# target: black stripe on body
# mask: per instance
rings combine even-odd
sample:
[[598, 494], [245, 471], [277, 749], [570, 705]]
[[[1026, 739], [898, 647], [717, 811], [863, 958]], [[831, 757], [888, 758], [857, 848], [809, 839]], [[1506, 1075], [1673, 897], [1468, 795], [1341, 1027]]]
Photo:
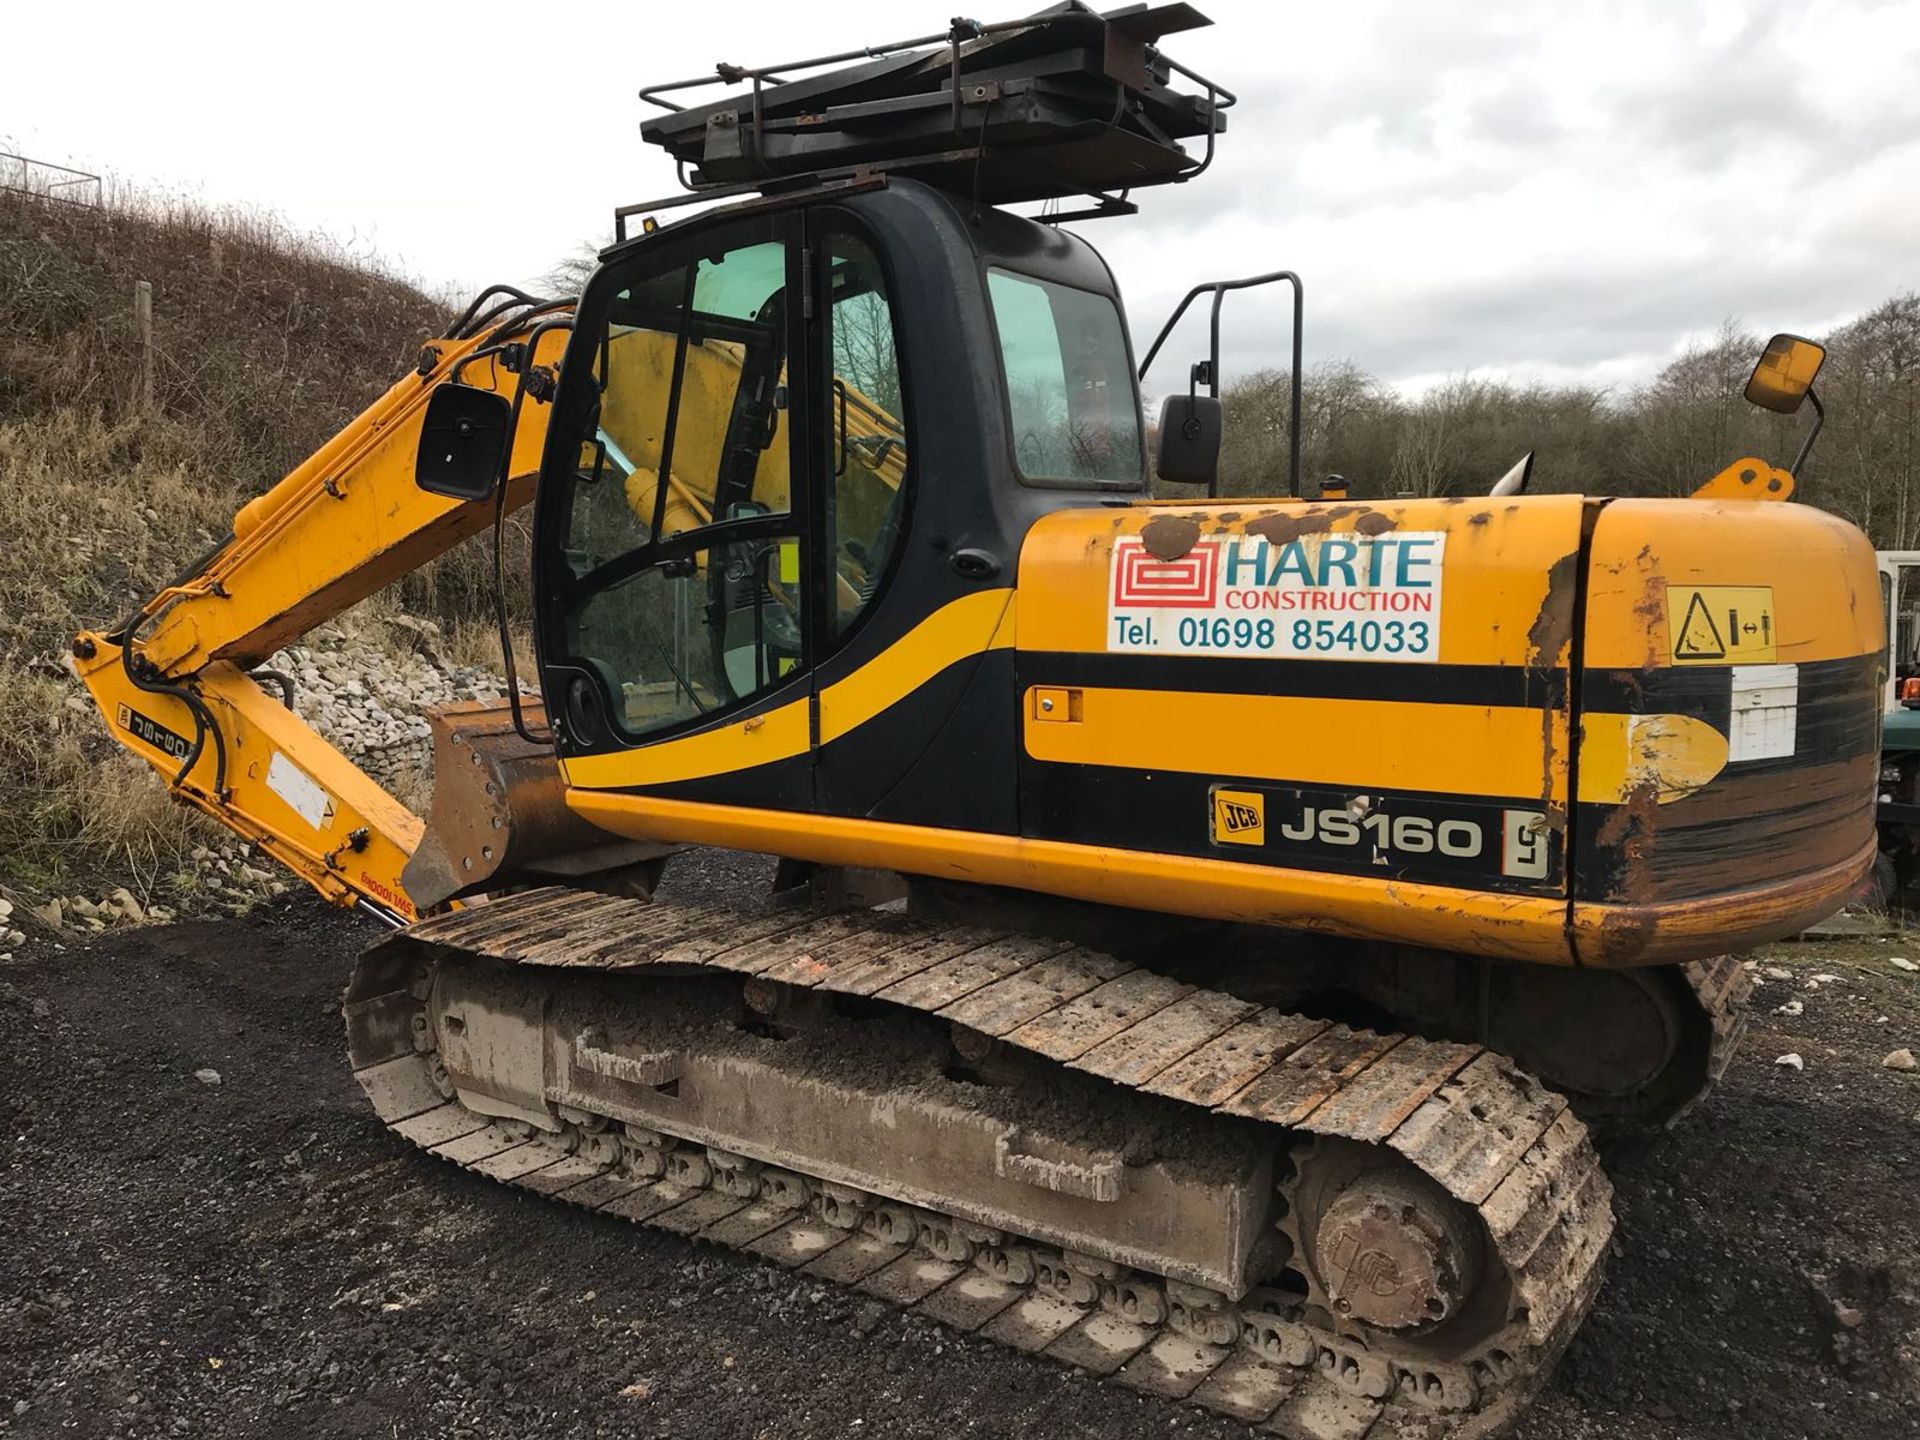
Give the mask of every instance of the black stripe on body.
[[[1881, 658], [1876, 654], [1797, 664], [1798, 697], [1794, 754], [1787, 757], [1730, 762], [1726, 772], [1733, 775], [1794, 772], [1813, 764], [1853, 758], [1880, 749], [1879, 685]], [[1582, 673], [1582, 704], [1587, 713], [1678, 714], [1700, 719], [1724, 735], [1732, 735], [1732, 666], [1661, 667], [1649, 670], [1589, 669]]]
[[1285, 659], [1089, 652], [1022, 651], [1018, 654], [1021, 686], [1050, 685], [1102, 689], [1129, 689], [1243, 695], [1250, 694], [1402, 703], [1415, 702], [1522, 708], [1564, 707], [1566, 671], [1522, 666]]
[[[1222, 774], [1190, 774], [1029, 760], [1023, 774], [1022, 833], [1032, 838], [1241, 863], [1526, 894], [1561, 894], [1563, 851], [1559, 835], [1547, 833], [1547, 875], [1537, 878], [1503, 874], [1505, 812], [1543, 813], [1538, 797], [1488, 797], [1239, 779]], [[1379, 848], [1363, 821], [1381, 815], [1390, 838], [1397, 817], [1418, 817], [1416, 829], [1431, 837], [1439, 824], [1452, 820], [1473, 826], [1481, 838], [1478, 855], [1462, 856]], [[1266, 841], [1258, 846], [1216, 842], [1213, 833], [1215, 788], [1258, 793], [1264, 800]], [[1330, 843], [1322, 837], [1328, 829], [1344, 833], [1346, 826], [1317, 824], [1306, 813], [1336, 810], [1355, 819], [1361, 838], [1352, 844]], [[1285, 831], [1313, 829], [1316, 838], [1289, 838]]]

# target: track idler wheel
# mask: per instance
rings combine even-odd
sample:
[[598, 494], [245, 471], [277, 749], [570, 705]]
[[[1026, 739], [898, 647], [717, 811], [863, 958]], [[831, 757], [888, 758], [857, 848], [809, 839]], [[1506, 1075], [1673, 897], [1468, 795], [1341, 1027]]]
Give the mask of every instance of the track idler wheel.
[[1282, 1184], [1285, 1212], [1281, 1225], [1292, 1245], [1290, 1266], [1305, 1283], [1307, 1305], [1324, 1313], [1333, 1328], [1396, 1363], [1418, 1357], [1441, 1363], [1466, 1361], [1511, 1319], [1511, 1287], [1493, 1255], [1481, 1217], [1394, 1151], [1350, 1140], [1314, 1137], [1290, 1155], [1294, 1171]]
[[1481, 1267], [1482, 1247], [1476, 1218], [1427, 1177], [1404, 1164], [1363, 1171], [1338, 1191], [1317, 1221], [1310, 1258], [1337, 1315], [1381, 1330], [1402, 1331], [1439, 1324], [1458, 1312], [1471, 1295]]

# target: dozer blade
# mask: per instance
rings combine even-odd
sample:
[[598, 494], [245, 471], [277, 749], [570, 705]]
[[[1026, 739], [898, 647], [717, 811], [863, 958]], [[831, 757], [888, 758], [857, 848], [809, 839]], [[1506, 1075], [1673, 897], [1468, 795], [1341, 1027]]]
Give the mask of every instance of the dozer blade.
[[[423, 839], [401, 875], [408, 894], [423, 912], [454, 898], [504, 888], [536, 878], [602, 876], [614, 878], [620, 891], [647, 896], [661, 860], [679, 847], [627, 841], [607, 834], [574, 814], [565, 804], [565, 784], [552, 748], [529, 742], [515, 729], [508, 701], [475, 701], [436, 707], [428, 712], [433, 738], [434, 790]], [[522, 700], [522, 712], [529, 729], [539, 732], [547, 722], [539, 700]]]

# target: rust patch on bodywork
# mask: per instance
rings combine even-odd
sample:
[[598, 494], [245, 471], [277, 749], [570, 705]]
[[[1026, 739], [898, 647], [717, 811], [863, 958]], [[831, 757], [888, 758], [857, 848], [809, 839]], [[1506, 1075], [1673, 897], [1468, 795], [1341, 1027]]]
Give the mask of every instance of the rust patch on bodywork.
[[1577, 945], [1579, 961], [1583, 964], [1609, 966], [1629, 965], [1640, 961], [1657, 934], [1659, 917], [1657, 911], [1640, 907], [1623, 906], [1603, 913], [1598, 934], [1581, 937]]
[[1530, 669], [1542, 671], [1553, 669], [1571, 642], [1576, 593], [1579, 581], [1579, 551], [1574, 549], [1554, 562], [1547, 574], [1547, 591], [1528, 631], [1529, 650], [1527, 663]]
[[1595, 837], [1600, 847], [1617, 852], [1618, 861], [1619, 893], [1611, 898], [1614, 902], [1642, 903], [1655, 898], [1646, 885], [1648, 850], [1658, 810], [1657, 787], [1651, 782], [1643, 782], [1630, 793], [1625, 803], [1616, 807], [1597, 830]]
[[1667, 636], [1666, 583], [1649, 545], [1644, 544], [1634, 557], [1641, 579], [1641, 594], [1632, 606], [1632, 613], [1642, 624], [1647, 640], [1647, 665], [1650, 669], [1664, 663], [1663, 644]]
[[1332, 530], [1335, 522], [1348, 516], [1358, 516], [1351, 528], [1361, 535], [1376, 535], [1396, 528], [1397, 521], [1365, 505], [1335, 505], [1314, 511], [1281, 511], [1247, 523], [1246, 532], [1264, 538], [1276, 545], [1283, 545], [1307, 535], [1323, 534]]
[[[1146, 523], [1139, 535], [1144, 547], [1155, 559], [1168, 562], [1181, 559], [1192, 551], [1202, 538], [1202, 521], [1211, 522], [1213, 535], [1226, 534], [1245, 518], [1244, 532], [1281, 546], [1305, 536], [1329, 533], [1340, 520], [1353, 516], [1352, 531], [1361, 536], [1375, 536], [1397, 529], [1397, 520], [1366, 505], [1335, 505], [1317, 509], [1264, 510], [1249, 520], [1242, 511], [1228, 511], [1213, 515], [1158, 514]], [[1116, 516], [1115, 529], [1123, 522]]]
[[1246, 527], [1247, 533], [1265, 538], [1274, 545], [1284, 545], [1304, 535], [1324, 533], [1330, 529], [1334, 518], [1352, 507], [1336, 507], [1326, 511], [1302, 513], [1278, 513], [1249, 522]]
[[1158, 560], [1169, 561], [1180, 559], [1189, 553], [1200, 538], [1200, 526], [1192, 519], [1180, 516], [1162, 515], [1149, 521], [1140, 534], [1145, 549]]
[[[1638, 788], [1594, 830], [1592, 863], [1607, 879], [1604, 895], [1593, 895], [1599, 926], [1576, 941], [1580, 963], [1605, 965], [1640, 964], [1661, 933], [1710, 905], [1718, 919], [1699, 949], [1732, 948], [1783, 933], [1826, 912], [1856, 877], [1843, 874], [1855, 856], [1871, 856], [1874, 815], [1858, 802], [1877, 770], [1878, 754], [1871, 753], [1802, 770], [1785, 800], [1779, 775], [1760, 774], [1718, 779], [1711, 787], [1663, 805], [1652, 782]], [[1844, 823], [1847, 811], [1859, 812], [1853, 823]]]
[[[1570, 653], [1577, 591], [1580, 582], [1578, 549], [1561, 556], [1547, 571], [1547, 590], [1528, 632], [1527, 666], [1533, 678], [1544, 687], [1552, 671], [1559, 667], [1563, 653]], [[1568, 823], [1568, 809], [1573, 797], [1557, 804], [1553, 796], [1556, 765], [1555, 711], [1550, 689], [1541, 701], [1541, 805], [1550, 828], [1564, 834]], [[1568, 717], [1568, 745], [1579, 743], [1571, 716]], [[1483, 511], [1476, 521], [1486, 518]]]

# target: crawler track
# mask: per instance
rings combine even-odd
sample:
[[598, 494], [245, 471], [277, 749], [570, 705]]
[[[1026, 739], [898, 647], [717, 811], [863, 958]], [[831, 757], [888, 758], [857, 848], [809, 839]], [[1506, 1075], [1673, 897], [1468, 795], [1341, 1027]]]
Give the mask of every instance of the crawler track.
[[[1562, 1098], [1483, 1048], [1351, 1030], [1200, 989], [1086, 949], [869, 913], [764, 915], [636, 902], [560, 889], [532, 892], [417, 924], [367, 952], [349, 990], [346, 1017], [354, 1071], [384, 1122], [431, 1153], [505, 1183], [764, 1256], [1025, 1351], [1042, 1353], [1130, 1386], [1309, 1440], [1497, 1436], [1523, 1409], [1593, 1302], [1612, 1225], [1611, 1189], [1582, 1127]], [[1232, 1296], [967, 1220], [906, 1185], [860, 1189], [743, 1154], [555, 1100], [550, 1121], [492, 1117], [462, 1103], [438, 1058], [435, 973], [477, 964], [543, 978], [556, 988], [587, 978], [744, 980], [768, 1008], [780, 997], [842, 997], [873, 1025], [933, 1016], [962, 1036], [1111, 1085], [1114, 1105], [1188, 1106], [1197, 1129], [1223, 1120], [1272, 1130], [1281, 1270], [1257, 1287]], [[1302, 1247], [1300, 1196], [1334, 1157], [1383, 1148], [1401, 1156], [1478, 1217], [1501, 1310], [1451, 1355], [1339, 1319]], [[640, 1081], [647, 1058], [597, 1061]]]
[[1677, 1112], [1665, 1119], [1669, 1125], [1697, 1103], [1723, 1077], [1747, 1029], [1749, 1018], [1747, 1003], [1753, 991], [1753, 981], [1739, 956], [1728, 955], [1690, 963], [1682, 967], [1688, 985], [1708, 1018], [1712, 1032], [1707, 1068], [1707, 1085], [1687, 1098]]

